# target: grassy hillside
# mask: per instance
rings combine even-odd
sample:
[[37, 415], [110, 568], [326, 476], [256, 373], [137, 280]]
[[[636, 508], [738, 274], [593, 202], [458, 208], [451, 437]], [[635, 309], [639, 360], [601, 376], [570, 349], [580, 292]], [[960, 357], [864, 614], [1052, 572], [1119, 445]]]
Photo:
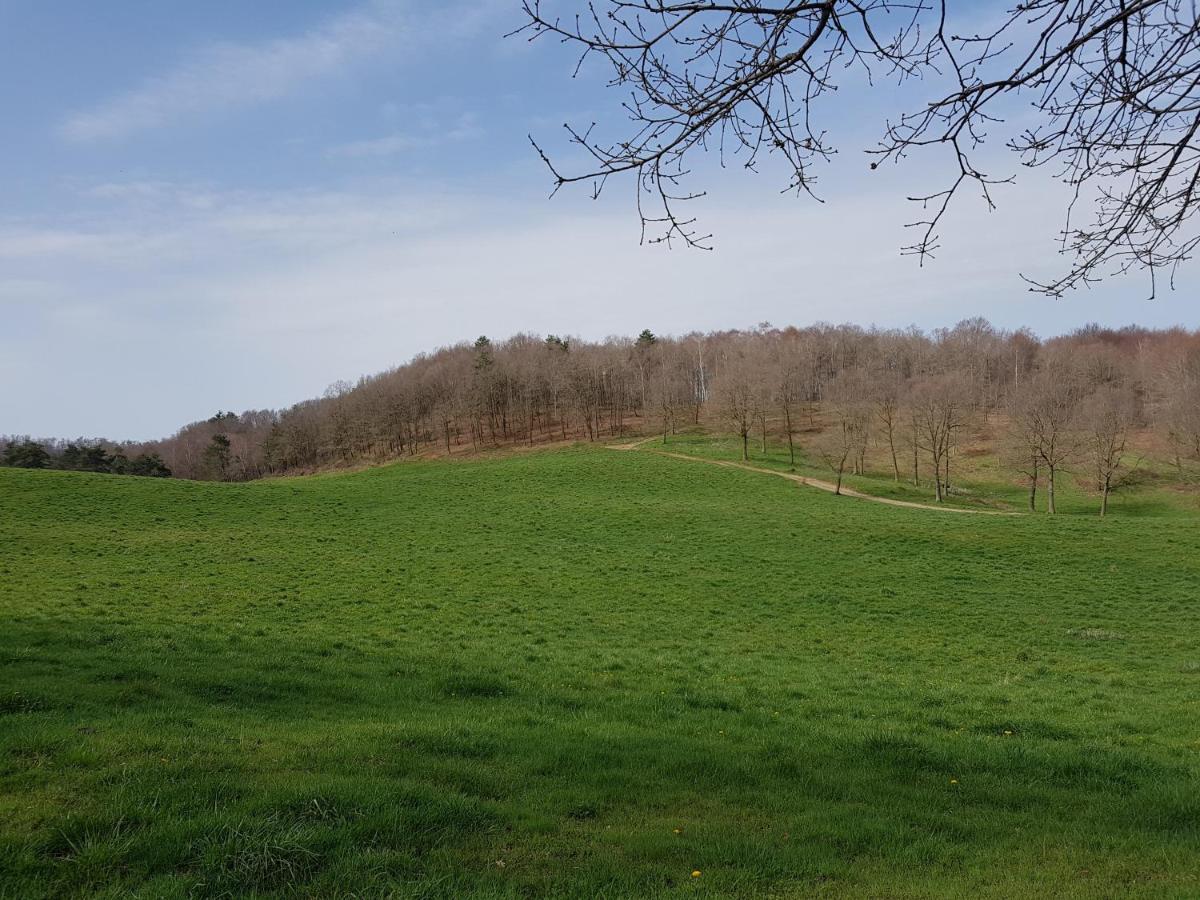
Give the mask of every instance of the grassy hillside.
[[[975, 435], [967, 453], [957, 452], [953, 458], [953, 490], [943, 503], [948, 507], [1028, 513], [1028, 486], [1024, 478], [999, 458], [1000, 446], [993, 434], [985, 438]], [[1200, 492], [1193, 478], [1183, 485], [1175, 471], [1164, 459], [1160, 447], [1146, 453], [1139, 448], [1126, 455], [1125, 465], [1136, 473], [1131, 483], [1110, 495], [1109, 514], [1116, 516], [1177, 517], [1200, 522]], [[911, 456], [906, 452], [898, 453], [902, 479], [896, 482], [886, 447], [877, 445], [869, 450], [865, 475], [845, 474], [844, 485], [863, 494], [899, 500], [934, 503], [934, 489], [930, 479], [930, 464], [923, 454], [920, 461], [923, 484], [915, 487], [911, 481]], [[749, 464], [828, 481], [836, 476], [811, 447], [812, 435], [824, 429], [815, 429], [796, 440], [796, 464], [793, 469], [785, 440], [772, 433], [764, 453], [758, 440], [751, 442]], [[741, 461], [741, 439], [701, 429], [688, 429], [663, 441], [660, 436], [644, 441], [643, 449], [682, 453], [708, 459]], [[1098, 515], [1100, 496], [1093, 490], [1087, 461], [1073, 458], [1058, 475], [1056, 489], [1059, 515]], [[1046, 510], [1045, 472], [1036, 495], [1039, 514]]]
[[409, 463], [352, 474], [230, 485], [0, 470], [0, 897], [262, 895], [445, 897], [568, 896], [1197, 896], [1200, 892], [1200, 533], [1193, 517], [964, 517], [851, 501], [757, 474], [596, 447], [480, 461]]

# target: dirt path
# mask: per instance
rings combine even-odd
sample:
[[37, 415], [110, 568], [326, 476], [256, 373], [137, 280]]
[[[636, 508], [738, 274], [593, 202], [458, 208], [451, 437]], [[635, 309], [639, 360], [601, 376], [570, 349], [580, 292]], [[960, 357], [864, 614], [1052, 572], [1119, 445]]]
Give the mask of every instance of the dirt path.
[[[630, 443], [618, 444], [612, 444], [606, 445], [609, 449], [620, 450], [624, 451], [637, 449], [649, 443], [657, 440], [661, 440], [661, 436], [654, 435], [649, 437], [640, 439]], [[657, 452], [666, 452], [664, 451], [654, 451]]]
[[[837, 493], [835, 483], [738, 462], [705, 458], [664, 450], [651, 449], [647, 451], [666, 457], [749, 471], [774, 476], [831, 493]], [[886, 498], [865, 494], [843, 486], [839, 495], [896, 507], [930, 510], [938, 512], [974, 515], [1015, 515], [1015, 513], [996, 510], [981, 510], [960, 508]], [[652, 437], [630, 443], [607, 445], [611, 449], [625, 451], [638, 450], [646, 444], [660, 438]]]

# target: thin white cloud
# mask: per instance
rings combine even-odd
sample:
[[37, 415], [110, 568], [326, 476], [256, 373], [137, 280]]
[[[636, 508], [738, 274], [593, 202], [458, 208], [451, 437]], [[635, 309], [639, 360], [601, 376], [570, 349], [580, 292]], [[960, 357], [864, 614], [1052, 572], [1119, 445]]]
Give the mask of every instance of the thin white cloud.
[[434, 145], [431, 137], [405, 134], [393, 134], [381, 138], [352, 142], [336, 146], [330, 149], [327, 155], [334, 157], [358, 158], [390, 156], [416, 149]]
[[332, 157], [349, 158], [362, 158], [385, 157], [415, 150], [478, 139], [484, 134], [474, 114], [464, 112], [452, 126], [442, 129], [435, 124], [428, 125], [418, 133], [395, 133], [379, 138], [345, 143], [332, 147], [327, 154]]
[[77, 143], [119, 139], [183, 119], [256, 105], [284, 97], [312, 80], [333, 73], [350, 62], [368, 57], [394, 44], [403, 31], [401, 18], [387, 6], [341, 16], [301, 36], [277, 39], [258, 44], [220, 44], [205, 48], [170, 72], [147, 81], [144, 85], [65, 119], [60, 129], [62, 136]]
[[128, 247], [131, 238], [130, 234], [101, 230], [86, 230], [64, 227], [15, 226], [0, 229], [0, 259], [92, 260], [100, 259], [104, 260], [116, 258]]
[[208, 259], [228, 261], [230, 253], [309, 255], [356, 242], [442, 232], [451, 223], [470, 221], [462, 200], [448, 192], [432, 195], [425, 191], [420, 202], [413, 202], [414, 186], [407, 182], [372, 182], [372, 190], [255, 192], [251, 191], [221, 191], [165, 181], [107, 182], [86, 188], [80, 194], [96, 204], [62, 221], [0, 220], [0, 260], [37, 267], [48, 264], [62, 269], [97, 266], [113, 269], [159, 269], [169, 275], [170, 267]]
[[50, 280], [28, 278], [30, 279], [0, 279], [0, 306], [9, 303], [26, 303], [32, 300], [42, 300], [58, 296], [60, 291], [60, 285]]
[[211, 209], [218, 200], [217, 194], [208, 189], [166, 181], [132, 181], [128, 182], [111, 182], [95, 185], [83, 191], [83, 196], [92, 200], [158, 207], [167, 206], [199, 210]]

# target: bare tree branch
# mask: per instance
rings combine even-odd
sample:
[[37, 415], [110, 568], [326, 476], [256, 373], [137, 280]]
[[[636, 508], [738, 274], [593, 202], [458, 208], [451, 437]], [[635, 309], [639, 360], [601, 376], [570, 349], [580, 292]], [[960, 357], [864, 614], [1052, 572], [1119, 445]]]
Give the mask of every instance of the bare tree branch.
[[[961, 35], [951, 32], [948, 0], [780, 0], [776, 3], [645, 0], [595, 0], [567, 20], [550, 12], [551, 0], [522, 0], [527, 23], [516, 32], [534, 40], [549, 36], [581, 49], [579, 65], [594, 56], [608, 62], [611, 85], [629, 91], [623, 104], [631, 129], [614, 141], [567, 125], [568, 139], [592, 161], [581, 173], [562, 174], [536, 141], [534, 145], [559, 187], [587, 181], [598, 196], [611, 176], [633, 173], [645, 240], [711, 246], [679, 208], [703, 193], [688, 186], [692, 153], [715, 150], [723, 164], [735, 157], [752, 171], [764, 154], [777, 154], [789, 172], [787, 189], [816, 198], [814, 166], [836, 152], [814, 118], [814, 102], [837, 89], [837, 74], [855, 68], [873, 85], [883, 78], [949, 85], [921, 108], [886, 124], [871, 167], [929, 148], [949, 148], [953, 173], [945, 187], [910, 197], [923, 212], [910, 226], [919, 236], [901, 251], [923, 260], [939, 248], [938, 226], [963, 187], [974, 186], [991, 209], [993, 186], [1013, 179], [988, 175], [974, 160], [992, 130], [1002, 128], [1005, 97], [1030, 101], [1036, 123], [1005, 140], [1027, 168], [1050, 166], [1073, 190], [1059, 251], [1070, 258], [1066, 272], [1046, 282], [1026, 278], [1032, 289], [1057, 296], [1115, 273], [1145, 270], [1154, 291], [1160, 270], [1172, 275], [1200, 241], [1194, 221], [1200, 177], [1200, 22], [1192, 0], [1026, 0], [1000, 16], [983, 32]], [[1080, 205], [1091, 210], [1085, 227], [1074, 223]]]

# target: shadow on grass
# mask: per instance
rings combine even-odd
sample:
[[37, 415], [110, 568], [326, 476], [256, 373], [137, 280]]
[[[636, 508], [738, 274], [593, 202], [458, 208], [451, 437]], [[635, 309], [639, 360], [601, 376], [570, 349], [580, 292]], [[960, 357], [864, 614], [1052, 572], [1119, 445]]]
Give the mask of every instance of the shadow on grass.
[[[39, 701], [9, 701], [0, 740], [4, 812], [0, 826], [0, 896], [254, 896], [652, 896], [697, 891], [718, 896], [863, 892], [896, 895], [1029, 892], [1071, 881], [1084, 896], [1150, 883], [1181, 892], [1195, 875], [1200, 808], [1195, 771], [1167, 754], [1097, 742], [1023, 708], [955, 724], [953, 703], [937, 700], [895, 714], [884, 718], [857, 713], [850, 699], [841, 713], [803, 714], [785, 690], [737, 701], [716, 683], [667, 692], [642, 683], [621, 689], [573, 691], [545, 668], [473, 669], [463, 660], [450, 672], [433, 657], [364, 657], [356, 663], [306, 658], [304, 646], [263, 645], [228, 667], [209, 664], [222, 650], [199, 636], [178, 635], [184, 650], [164, 659], [160, 642], [130, 629], [109, 658], [155, 688], [122, 704], [112, 703], [115, 679], [38, 674], [29, 655], [5, 667]], [[86, 635], [26, 626], [13, 642], [101, 669], [105, 660], [84, 651]], [[554, 700], [559, 694], [576, 698], [568, 713]]]

